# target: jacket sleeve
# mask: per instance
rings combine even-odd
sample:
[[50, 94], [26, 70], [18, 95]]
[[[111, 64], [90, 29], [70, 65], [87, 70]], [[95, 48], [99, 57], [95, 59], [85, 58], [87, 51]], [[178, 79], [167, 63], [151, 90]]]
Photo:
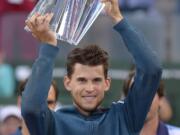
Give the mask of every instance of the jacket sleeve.
[[152, 101], [158, 87], [162, 72], [161, 66], [159, 61], [157, 57], [150, 47], [149, 45], [143, 36], [138, 33], [131, 25], [130, 26], [124, 18], [123, 20], [116, 25], [115, 24], [114, 28], [121, 36], [128, 50], [133, 57], [134, 63], [136, 67], [136, 74], [134, 80], [134, 82], [129, 91], [129, 93], [127, 97], [124, 102], [123, 109], [125, 119], [127, 126], [131, 132], [139, 132], [141, 129], [143, 125], [145, 119], [150, 107]]
[[52, 45], [44, 44], [46, 45], [41, 45], [40, 48], [39, 55], [34, 64], [33, 63], [32, 72], [30, 78], [29, 78], [22, 96], [22, 104], [21, 109], [23, 117], [31, 134], [34, 135], [45, 135], [46, 129], [46, 125], [47, 121], [52, 114], [47, 105], [47, 98], [49, 89], [51, 84], [53, 68], [55, 59], [59, 49], [56, 47], [50, 46]]

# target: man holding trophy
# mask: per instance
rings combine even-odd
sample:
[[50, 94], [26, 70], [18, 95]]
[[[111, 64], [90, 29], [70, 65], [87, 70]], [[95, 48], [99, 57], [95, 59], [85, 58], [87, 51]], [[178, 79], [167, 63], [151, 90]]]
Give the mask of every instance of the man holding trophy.
[[130, 92], [124, 101], [113, 102], [109, 108], [105, 109], [100, 108], [100, 105], [104, 97], [105, 92], [109, 90], [111, 82], [110, 78], [108, 75], [108, 53], [96, 45], [89, 45], [85, 47], [72, 49], [67, 58], [67, 74], [64, 78], [64, 87], [71, 93], [73, 101], [73, 106], [60, 109], [56, 112], [49, 111], [46, 100], [51, 82], [54, 63], [56, 57], [59, 51], [56, 34], [49, 26], [50, 23], [53, 17], [53, 14], [49, 13], [42, 15], [38, 13], [31, 16], [26, 22], [28, 27], [34, 36], [43, 43], [40, 47], [39, 55], [34, 64], [32, 69], [32, 73], [29, 79], [22, 97], [22, 114], [29, 129], [31, 135], [85, 135], [89, 134], [94, 135], [138, 135], [142, 127], [153, 98], [158, 87], [162, 72], [159, 60], [158, 59], [145, 40], [123, 17], [119, 9], [118, 0], [102, 0], [101, 2], [106, 5], [105, 10], [107, 15], [111, 17], [115, 24], [114, 28], [121, 36], [128, 50], [134, 59], [134, 62], [137, 68], [135, 77]]

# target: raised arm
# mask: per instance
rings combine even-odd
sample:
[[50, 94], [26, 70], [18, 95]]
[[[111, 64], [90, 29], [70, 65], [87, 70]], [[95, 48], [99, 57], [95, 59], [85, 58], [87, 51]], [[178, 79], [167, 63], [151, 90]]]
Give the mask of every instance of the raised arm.
[[37, 14], [33, 16], [33, 17], [26, 21], [27, 26], [29, 27], [33, 35], [34, 36], [39, 40], [46, 43], [47, 44], [42, 44], [40, 47], [39, 55], [32, 67], [32, 73], [29, 79], [25, 88], [25, 90], [22, 96], [22, 114], [29, 130], [31, 135], [45, 135], [45, 132], [47, 132], [46, 124], [49, 119], [48, 119], [51, 114], [48, 108], [46, 101], [49, 89], [51, 84], [54, 61], [59, 50], [56, 46], [57, 42], [55, 36], [55, 35], [49, 28], [49, 23], [52, 17], [52, 14], [47, 14], [43, 16]]
[[153, 98], [155, 94], [158, 87], [161, 76], [162, 71], [161, 68], [160, 63], [157, 57], [150, 47], [145, 38], [141, 35], [124, 19], [123, 18], [118, 5], [118, 0], [103, 0], [110, 3], [107, 9], [106, 10], [108, 15], [113, 19], [116, 24], [114, 28], [121, 36], [128, 50], [133, 57], [134, 61], [134, 63], [136, 66], [136, 74], [133, 85], [132, 86], [130, 92], [125, 100], [123, 107], [125, 119], [127, 126], [131, 132], [136, 133], [134, 132], [139, 132], [143, 125], [145, 119]]
[[152, 50], [144, 38], [127, 23], [126, 20], [122, 20], [121, 22], [117, 24], [114, 28], [120, 33], [125, 44], [128, 50], [131, 54], [133, 56], [135, 67], [136, 65], [136, 72], [133, 85], [131, 87], [129, 91], [129, 93], [126, 99], [125, 98], [124, 108], [124, 112], [126, 120], [131, 131], [136, 132], [140, 131], [143, 125], [145, 119], [150, 107], [152, 101], [158, 87], [161, 77], [162, 70], [161, 69], [160, 63], [154, 52]]

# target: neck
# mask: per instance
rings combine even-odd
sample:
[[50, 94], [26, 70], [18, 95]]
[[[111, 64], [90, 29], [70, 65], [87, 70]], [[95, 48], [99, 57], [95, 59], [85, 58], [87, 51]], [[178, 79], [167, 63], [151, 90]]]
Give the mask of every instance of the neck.
[[146, 121], [145, 122], [143, 127], [140, 133], [140, 135], [156, 135], [158, 127], [159, 122], [159, 118], [158, 115], [153, 118]]
[[30, 134], [26, 125], [25, 124], [24, 120], [22, 124], [22, 130], [21, 128], [22, 135], [30, 135]]
[[81, 114], [85, 116], [88, 116], [92, 113], [90, 111], [86, 111], [82, 109], [77, 105], [75, 104], [77, 103], [73, 103], [74, 105]]

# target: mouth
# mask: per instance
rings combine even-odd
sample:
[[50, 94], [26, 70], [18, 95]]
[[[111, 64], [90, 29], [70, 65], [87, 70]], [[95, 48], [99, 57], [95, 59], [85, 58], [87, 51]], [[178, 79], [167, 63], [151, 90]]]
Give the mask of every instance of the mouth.
[[88, 102], [95, 100], [96, 98], [96, 96], [94, 95], [89, 95], [87, 96], [82, 96], [84, 100], [85, 99], [86, 101], [90, 101]]

